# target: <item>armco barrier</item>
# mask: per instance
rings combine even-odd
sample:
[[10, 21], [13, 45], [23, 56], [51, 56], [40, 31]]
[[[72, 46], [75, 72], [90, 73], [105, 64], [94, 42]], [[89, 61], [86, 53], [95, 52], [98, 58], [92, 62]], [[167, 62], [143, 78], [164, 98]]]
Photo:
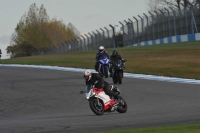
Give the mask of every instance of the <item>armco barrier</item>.
[[129, 45], [132, 46], [144, 46], [148, 45], [161, 44], [173, 43], [180, 42], [196, 41], [200, 40], [200, 33], [195, 33], [197, 34], [190, 34], [182, 35], [178, 35], [170, 37], [163, 38], [149, 41], [141, 42], [135, 44]]

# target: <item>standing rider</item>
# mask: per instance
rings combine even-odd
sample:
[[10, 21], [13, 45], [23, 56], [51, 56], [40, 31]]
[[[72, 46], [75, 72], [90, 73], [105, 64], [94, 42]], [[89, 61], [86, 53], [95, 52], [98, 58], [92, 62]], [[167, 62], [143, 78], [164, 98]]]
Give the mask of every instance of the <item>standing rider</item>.
[[119, 93], [117, 92], [112, 91], [110, 88], [110, 86], [108, 82], [104, 81], [102, 77], [97, 73], [91, 73], [91, 71], [89, 70], [85, 70], [84, 73], [84, 77], [86, 81], [86, 93], [88, 93], [90, 91], [91, 87], [91, 86], [95, 85], [95, 88], [103, 88], [105, 93], [106, 94], [110, 96], [114, 96], [117, 100], [118, 98]]
[[[111, 61], [122, 60], [122, 58], [120, 54], [117, 54], [119, 53], [115, 50], [113, 50], [111, 55], [110, 58]], [[112, 77], [112, 67], [113, 67], [111, 63], [109, 71], [110, 73], [110, 77]]]
[[97, 51], [96, 56], [95, 60], [96, 58], [95, 66], [95, 70], [98, 71], [99, 65], [99, 61], [101, 56], [106, 55], [108, 59], [110, 58], [106, 51], [105, 50], [104, 46], [100, 46], [98, 52]]

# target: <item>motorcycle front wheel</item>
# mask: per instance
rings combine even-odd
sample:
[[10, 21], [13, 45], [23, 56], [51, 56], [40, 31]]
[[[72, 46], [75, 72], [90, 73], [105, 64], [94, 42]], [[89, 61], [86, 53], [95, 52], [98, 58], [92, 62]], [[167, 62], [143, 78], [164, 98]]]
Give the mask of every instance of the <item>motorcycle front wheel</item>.
[[114, 73], [112, 77], [114, 85], [115, 84], [119, 83], [118, 82], [118, 79], [116, 73]]
[[104, 106], [102, 102], [102, 101], [99, 100], [99, 103], [97, 99], [90, 99], [89, 102], [90, 107], [93, 112], [97, 115], [103, 115], [104, 113]]
[[118, 80], [120, 85], [122, 82], [122, 78], [123, 76], [122, 71], [118, 71]]
[[108, 67], [106, 66], [104, 66], [104, 70], [105, 78], [108, 78]]

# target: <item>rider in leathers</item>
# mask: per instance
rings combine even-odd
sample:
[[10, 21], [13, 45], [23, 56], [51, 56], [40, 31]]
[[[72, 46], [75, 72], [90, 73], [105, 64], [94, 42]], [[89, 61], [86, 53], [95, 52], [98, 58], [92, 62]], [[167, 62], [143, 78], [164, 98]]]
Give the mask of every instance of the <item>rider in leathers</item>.
[[109, 83], [103, 80], [103, 78], [97, 73], [91, 73], [90, 70], [86, 70], [84, 73], [84, 77], [86, 80], [86, 90], [87, 88], [86, 92], [88, 93], [89, 92], [91, 88], [88, 86], [95, 85], [95, 88], [103, 88], [105, 93], [110, 96], [114, 96], [117, 100], [118, 98], [119, 93], [118, 95], [118, 93], [111, 90], [110, 87]]
[[[113, 50], [111, 55], [110, 58], [111, 61], [122, 60], [122, 58], [120, 54], [117, 54], [119, 53], [115, 50]], [[110, 72], [110, 76], [111, 78], [113, 74], [112, 73], [112, 67], [113, 67], [111, 63], [109, 71]]]
[[105, 50], [104, 46], [100, 46], [98, 52], [96, 54], [95, 61], [96, 59], [95, 66], [95, 70], [98, 71], [99, 65], [99, 61], [100, 57], [104, 55], [109, 59], [110, 58], [106, 51]]

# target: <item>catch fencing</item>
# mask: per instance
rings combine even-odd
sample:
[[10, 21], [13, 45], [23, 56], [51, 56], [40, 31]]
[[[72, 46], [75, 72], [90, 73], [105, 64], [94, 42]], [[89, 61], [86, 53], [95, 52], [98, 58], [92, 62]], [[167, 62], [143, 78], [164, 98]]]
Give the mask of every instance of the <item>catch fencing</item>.
[[154, 40], [167, 37], [179, 35], [192, 34], [197, 33], [200, 29], [200, 12], [199, 8], [193, 8], [192, 6], [189, 8], [185, 8], [181, 10], [175, 10], [172, 8], [170, 8], [171, 10], [164, 8], [164, 10], [160, 10], [152, 12], [148, 12], [149, 16], [148, 15], [144, 13], [143, 16], [138, 15], [139, 19], [135, 17], [132, 17], [136, 20], [135, 22], [129, 21], [130, 22], [125, 21], [126, 23], [124, 24], [120, 22], [122, 26], [123, 34], [123, 42], [124, 46], [128, 46], [131, 44], [135, 44], [141, 42], [146, 42], [150, 40]]
[[[162, 10], [152, 11], [147, 13], [143, 13], [143, 15], [134, 16], [132, 19], [128, 18], [128, 20], [124, 20], [123, 22], [119, 21], [120, 31], [116, 31], [116, 26], [110, 25], [106, 27], [100, 29], [70, 40], [63, 42], [55, 47], [49, 48], [42, 52], [43, 54], [60, 53], [70, 52], [77, 51], [82, 51], [97, 50], [102, 44], [106, 48], [124, 47], [128, 46], [142, 42], [146, 42], [151, 40], [154, 41], [161, 38], [170, 37], [179, 35], [192, 34], [198, 33], [200, 30], [200, 10], [199, 5], [195, 6], [189, 5], [188, 7], [180, 9], [173, 9], [172, 7], [166, 8]], [[117, 37], [121, 36], [121, 39], [118, 39]]]

